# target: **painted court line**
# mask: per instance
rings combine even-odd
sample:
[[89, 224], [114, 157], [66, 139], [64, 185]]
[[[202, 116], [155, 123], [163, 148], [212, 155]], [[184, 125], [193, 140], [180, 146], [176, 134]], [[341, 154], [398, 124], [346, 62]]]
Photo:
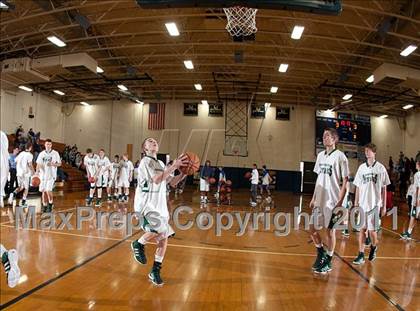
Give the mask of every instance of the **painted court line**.
[[[314, 254], [300, 253], [284, 252], [280, 252], [262, 251], [247, 249], [235, 249], [216, 247], [185, 245], [168, 243], [168, 246], [173, 247], [192, 249], [197, 249], [213, 251], [218, 251], [240, 253], [258, 254], [269, 255], [292, 256], [313, 257], [317, 256]], [[24, 229], [27, 230], [38, 232], [71, 236], [86, 238], [90, 238], [107, 240], [116, 241], [120, 241], [120, 239], [116, 238], [95, 236], [87, 235], [56, 231], [45, 230], [35, 229]], [[400, 257], [378, 256], [377, 259], [392, 260], [420, 260], [420, 257]], [[353, 258], [356, 256], [340, 256], [343, 258]], [[14, 228], [14, 226], [6, 225], [0, 225], [4, 227]], [[136, 239], [127, 239], [126, 242], [131, 242]], [[154, 243], [148, 243], [151, 244], [156, 244]]]

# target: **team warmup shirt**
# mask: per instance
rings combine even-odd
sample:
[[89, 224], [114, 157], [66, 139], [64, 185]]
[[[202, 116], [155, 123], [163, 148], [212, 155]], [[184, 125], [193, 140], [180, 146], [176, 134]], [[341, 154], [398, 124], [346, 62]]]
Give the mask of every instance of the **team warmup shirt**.
[[[419, 200], [420, 198], [420, 171], [418, 171], [414, 176], [414, 183], [416, 190], [414, 191], [418, 191], [417, 196], [417, 200]], [[416, 204], [417, 206], [417, 201]]]
[[7, 180], [7, 179], [9, 172], [9, 164], [8, 157], [9, 159], [8, 146], [8, 140], [6, 134], [2, 131], [0, 131], [0, 200], [5, 194], [4, 190]]
[[120, 180], [129, 180], [130, 175], [131, 173], [134, 169], [134, 167], [131, 161], [129, 160], [126, 161], [124, 160], [120, 162]]
[[269, 183], [269, 175], [268, 171], [264, 169], [262, 173], [262, 184], [265, 185], [269, 185], [270, 181]]
[[120, 167], [120, 163], [118, 162], [112, 162], [110, 165], [110, 178], [111, 180], [115, 180], [117, 178]]
[[83, 163], [89, 176], [95, 176], [97, 172], [97, 163], [99, 159], [99, 156], [95, 154], [91, 155], [93, 156], [85, 155]]
[[33, 160], [33, 154], [27, 151], [22, 151], [16, 158], [16, 176], [20, 177], [28, 175], [32, 174], [31, 173], [31, 171], [29, 167], [29, 164], [31, 164]]
[[326, 150], [319, 153], [314, 168], [314, 172], [318, 175], [315, 187], [315, 207], [320, 207], [322, 208], [327, 207], [331, 209], [334, 209], [339, 199], [340, 187], [343, 180], [349, 175], [348, 160], [344, 153], [337, 149], [333, 149], [329, 154]]
[[141, 209], [139, 212], [146, 214], [152, 211], [156, 212], [163, 217], [169, 217], [167, 205], [167, 183], [165, 179], [160, 184], [153, 183], [152, 178], [156, 175], [164, 172], [165, 166], [163, 162], [150, 156], [144, 156], [140, 162], [138, 169], [138, 186], [141, 190], [138, 192], [139, 198], [139, 205]]
[[52, 179], [56, 179], [57, 175], [57, 167], [53, 166], [47, 166], [48, 163], [53, 164], [61, 164], [61, 160], [60, 156], [58, 152], [52, 149], [49, 153], [45, 150], [39, 154], [37, 159], [36, 162], [38, 164], [42, 164], [42, 166], [40, 170], [40, 178], [46, 180]]
[[258, 185], [259, 178], [259, 174], [257, 169], [253, 169], [252, 172], [251, 180], [251, 184], [256, 185]]
[[99, 176], [108, 176], [109, 169], [111, 164], [108, 157], [106, 156], [105, 156], [102, 158], [98, 157], [97, 163], [97, 167], [99, 174]]
[[381, 192], [383, 188], [390, 184], [389, 176], [385, 167], [379, 162], [375, 161], [370, 167], [367, 162], [360, 165], [357, 172], [355, 177], [354, 184], [359, 190], [359, 202], [357, 202], [359, 207], [366, 211], [369, 211], [376, 208], [381, 208], [383, 205]]

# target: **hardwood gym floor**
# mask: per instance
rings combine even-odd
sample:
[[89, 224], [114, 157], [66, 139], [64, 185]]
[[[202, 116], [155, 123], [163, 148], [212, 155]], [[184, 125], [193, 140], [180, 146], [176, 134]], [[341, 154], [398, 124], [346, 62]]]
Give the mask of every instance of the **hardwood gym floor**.
[[[414, 241], [401, 241], [395, 231], [390, 230], [390, 218], [384, 221], [377, 261], [358, 267], [350, 263], [358, 252], [355, 232], [347, 239], [337, 232], [337, 244], [333, 270], [329, 275], [321, 276], [313, 274], [310, 268], [315, 258], [315, 251], [308, 234], [303, 230], [293, 230], [287, 237], [275, 237], [273, 225], [269, 231], [264, 231], [261, 223], [258, 230], [252, 230], [251, 224], [243, 237], [235, 237], [238, 227], [237, 221], [230, 231], [222, 232], [222, 237], [217, 237], [214, 230], [201, 231], [194, 227], [187, 231], [176, 230], [176, 236], [170, 240], [162, 271], [165, 284], [162, 288], [155, 287], [146, 279], [154, 257], [154, 245], [147, 245], [148, 264], [142, 267], [133, 259], [129, 242], [141, 235], [137, 230], [133, 236], [126, 237], [122, 230], [96, 229], [94, 219], [81, 230], [14, 230], [12, 211], [3, 208], [1, 216], [1, 243], [8, 248], [17, 248], [20, 254], [21, 282], [14, 288], [7, 288], [4, 271], [1, 275], [1, 308], [15, 310], [263, 310], [420, 310], [420, 252], [418, 248], [418, 225]], [[293, 212], [293, 206], [307, 206], [310, 197], [275, 192], [275, 211]], [[85, 192], [74, 192], [62, 197], [56, 197], [56, 211], [65, 210], [72, 212], [84, 203]], [[228, 207], [209, 204], [208, 211], [248, 211], [248, 192], [242, 191], [233, 194], [236, 205]], [[190, 189], [172, 202], [172, 208], [182, 204], [192, 206], [195, 214], [202, 211], [197, 201], [197, 194]], [[132, 201], [128, 204], [103, 204], [101, 210], [132, 210]], [[406, 212], [398, 214], [399, 233], [407, 224]], [[39, 205], [39, 199], [35, 198], [30, 203]], [[182, 220], [193, 219], [193, 215], [187, 215]]]

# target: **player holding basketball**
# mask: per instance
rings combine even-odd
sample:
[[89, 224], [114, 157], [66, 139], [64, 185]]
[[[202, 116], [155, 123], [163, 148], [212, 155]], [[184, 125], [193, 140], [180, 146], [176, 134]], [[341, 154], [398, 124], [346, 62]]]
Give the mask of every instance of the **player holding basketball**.
[[18, 181], [18, 188], [15, 189], [14, 192], [10, 193], [8, 203], [12, 206], [14, 197], [23, 190], [23, 195], [20, 204], [21, 207], [26, 207], [26, 200], [29, 190], [30, 185], [31, 177], [34, 173], [33, 163], [33, 156], [31, 152], [32, 148], [32, 143], [28, 142], [25, 147], [25, 151], [20, 152], [15, 160], [16, 162], [16, 174]]
[[142, 145], [142, 150], [146, 155], [140, 162], [138, 169], [138, 185], [136, 189], [134, 201], [134, 210], [141, 214], [141, 219], [143, 228], [146, 233], [142, 235], [139, 239], [132, 242], [131, 246], [135, 260], [141, 264], [146, 264], [147, 260], [145, 252], [145, 244], [150, 241], [155, 240], [157, 244], [157, 248], [155, 254], [155, 258], [151, 272], [149, 274], [149, 278], [156, 286], [163, 286], [163, 281], [160, 276], [160, 272], [165, 254], [169, 237], [175, 233], [169, 223], [169, 215], [167, 203], [167, 189], [166, 185], [168, 181], [173, 188], [182, 180], [187, 176], [181, 172], [178, 176], [170, 177], [173, 172], [181, 166], [186, 166], [189, 162], [188, 157], [182, 156], [174, 160], [172, 165], [165, 167], [164, 163], [156, 158], [159, 148], [157, 141], [152, 138], [147, 138]]
[[[122, 202], [128, 202], [129, 191], [130, 183], [132, 180], [134, 167], [132, 162], [128, 159], [128, 155], [124, 153], [122, 161], [120, 163], [120, 171], [118, 183], [119, 192], [119, 201]], [[123, 193], [123, 188], [124, 190], [124, 196]]]
[[[332, 128], [326, 128], [323, 134], [323, 143], [326, 149], [318, 154], [314, 169], [314, 172], [318, 175], [313, 196], [309, 206], [313, 209], [310, 221], [310, 231], [311, 237], [317, 249], [317, 257], [312, 267], [316, 273], [326, 273], [332, 270], [332, 257], [334, 252], [336, 241], [335, 230], [333, 221], [333, 212], [336, 207], [341, 207], [345, 196], [349, 172], [348, 161], [344, 153], [335, 148], [338, 141], [338, 134], [336, 130]], [[325, 228], [327, 232], [327, 250], [325, 251], [319, 231], [321, 228]]]
[[[86, 149], [86, 154], [83, 162], [86, 169], [87, 177], [90, 185], [89, 196], [87, 200], [87, 204], [88, 206], [92, 204], [93, 199], [96, 187], [96, 183], [98, 172], [98, 168], [97, 163], [99, 159], [98, 155], [94, 154], [91, 148]], [[98, 202], [97, 200], [97, 204], [99, 203], [100, 206], [100, 201]]]
[[401, 237], [406, 240], [410, 240], [412, 232], [416, 223], [416, 219], [418, 220], [420, 217], [420, 157], [416, 157], [416, 167], [417, 171], [414, 176], [414, 188], [415, 186], [414, 194], [412, 206], [410, 208], [410, 220], [409, 225], [407, 231], [401, 234]]
[[61, 160], [60, 156], [58, 152], [52, 149], [52, 143], [51, 139], [45, 139], [45, 149], [38, 156], [36, 163], [37, 163], [36, 172], [40, 177], [39, 191], [42, 192], [42, 212], [51, 212], [53, 208], [53, 195], [52, 191], [54, 186], [57, 175], [57, 167], [61, 166]]
[[[97, 198], [95, 206], [99, 206], [101, 205], [102, 195], [103, 189], [104, 191], [108, 184], [109, 173], [111, 164], [108, 157], [105, 154], [105, 153], [104, 149], [100, 149], [99, 154], [99, 156], [96, 163], [97, 167], [96, 190], [97, 188]], [[108, 191], [108, 200], [110, 195]]]
[[202, 168], [200, 172], [200, 193], [201, 191], [200, 202], [201, 204], [205, 204], [208, 203], [208, 193], [210, 189], [209, 177], [210, 178], [211, 178], [213, 174], [213, 170], [210, 165], [211, 165], [211, 161], [207, 160]]
[[376, 256], [378, 239], [377, 235], [377, 231], [379, 224], [380, 215], [384, 216], [386, 212], [386, 187], [390, 182], [386, 168], [376, 160], [376, 145], [370, 143], [365, 146], [365, 150], [366, 162], [360, 165], [357, 172], [353, 183], [356, 187], [355, 200], [355, 205], [361, 209], [362, 228], [359, 233], [359, 254], [353, 262], [353, 264], [360, 265], [365, 262], [364, 256], [365, 240], [365, 231], [368, 231], [371, 238], [370, 252], [368, 257], [369, 261], [375, 260]]
[[115, 155], [114, 157], [114, 161], [111, 163], [110, 168], [109, 178], [107, 191], [108, 195], [108, 201], [111, 202], [112, 200], [112, 191], [114, 188], [114, 199], [117, 200], [118, 198], [118, 184], [120, 165], [120, 160], [119, 155]]

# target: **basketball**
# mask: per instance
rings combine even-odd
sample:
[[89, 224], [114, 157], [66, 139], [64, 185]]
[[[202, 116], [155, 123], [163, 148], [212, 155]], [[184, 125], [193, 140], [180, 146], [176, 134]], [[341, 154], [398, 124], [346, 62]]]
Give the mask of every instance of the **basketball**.
[[221, 186], [223, 187], [220, 187], [220, 192], [222, 192], [222, 193], [226, 191], [226, 187], [225, 186]]
[[95, 183], [96, 180], [95, 177], [92, 176], [88, 178], [89, 183]]
[[209, 179], [209, 183], [211, 184], [215, 184], [216, 183], [216, 179], [212, 177], [210, 178]]
[[244, 176], [245, 179], [250, 179], [252, 175], [251, 172], [246, 172]]
[[192, 175], [199, 170], [200, 164], [200, 160], [198, 156], [194, 153], [189, 151], [184, 154], [188, 157], [188, 164], [185, 166], [180, 167], [179, 169], [183, 174], [188, 175]]
[[230, 187], [231, 185], [232, 187], [232, 181], [230, 180], [226, 180], [226, 185]]
[[36, 176], [32, 176], [31, 181], [31, 186], [34, 187], [39, 187], [40, 183], [40, 179], [39, 176], [35, 175]]

